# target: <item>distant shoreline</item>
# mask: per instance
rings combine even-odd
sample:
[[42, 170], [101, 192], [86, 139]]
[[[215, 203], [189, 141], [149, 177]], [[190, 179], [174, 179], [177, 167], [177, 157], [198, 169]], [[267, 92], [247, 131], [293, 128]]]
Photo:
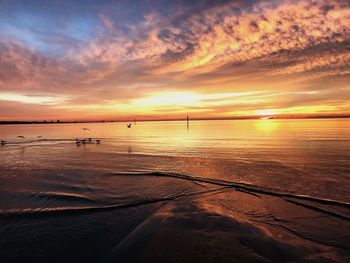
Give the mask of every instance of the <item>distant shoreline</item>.
[[[123, 120], [111, 120], [89, 121], [0, 121], [0, 125], [13, 125], [36, 124], [70, 124], [81, 123], [79, 124], [88, 123], [103, 123], [126, 122], [134, 122], [134, 119], [130, 120], [127, 119]], [[350, 115], [346, 115], [342, 116], [313, 116], [303, 117], [297, 116], [293, 117], [289, 116], [276, 116], [269, 118], [272, 119], [278, 120], [285, 119], [283, 120], [290, 119], [343, 119], [350, 118]], [[217, 120], [259, 120], [260, 118], [266, 116], [249, 116], [247, 117], [242, 117], [220, 118], [190, 118], [190, 121]], [[138, 122], [144, 122], [167, 121], [186, 121], [186, 118], [178, 118], [174, 119], [153, 119], [135, 120]]]

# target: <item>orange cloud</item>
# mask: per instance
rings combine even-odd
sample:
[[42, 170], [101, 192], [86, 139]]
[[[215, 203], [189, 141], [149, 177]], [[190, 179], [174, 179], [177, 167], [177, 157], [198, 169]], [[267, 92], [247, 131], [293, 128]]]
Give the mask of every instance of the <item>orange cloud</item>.
[[[80, 111], [95, 117], [139, 115], [156, 116], [173, 116], [187, 112], [192, 112], [201, 116], [250, 115], [262, 110], [275, 110], [280, 113], [302, 112], [302, 107], [307, 112], [330, 112], [349, 113], [348, 86], [350, 79], [350, 5], [348, 1], [304, 1], [285, 1], [254, 1], [251, 5], [231, 1], [227, 3], [204, 6], [195, 11], [184, 6], [178, 6], [168, 15], [164, 15], [161, 9], [153, 8], [142, 14], [136, 21], [122, 23], [106, 9], [101, 9], [95, 14], [97, 22], [90, 39], [74, 45], [65, 45], [63, 56], [49, 55], [12, 36], [0, 32], [0, 104], [11, 99], [19, 103], [31, 103], [31, 107], [42, 107], [43, 101], [53, 99], [55, 105], [45, 105], [55, 111], [62, 108], [66, 116]], [[233, 94], [245, 94], [240, 97]]]

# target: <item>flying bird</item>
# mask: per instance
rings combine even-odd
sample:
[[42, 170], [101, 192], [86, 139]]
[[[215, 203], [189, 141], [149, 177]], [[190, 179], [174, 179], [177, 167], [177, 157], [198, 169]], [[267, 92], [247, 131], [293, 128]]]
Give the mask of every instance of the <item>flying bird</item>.
[[127, 123], [127, 128], [131, 128], [131, 123], [129, 123], [128, 125]]
[[25, 139], [25, 137], [23, 136], [18, 136], [16, 137]]

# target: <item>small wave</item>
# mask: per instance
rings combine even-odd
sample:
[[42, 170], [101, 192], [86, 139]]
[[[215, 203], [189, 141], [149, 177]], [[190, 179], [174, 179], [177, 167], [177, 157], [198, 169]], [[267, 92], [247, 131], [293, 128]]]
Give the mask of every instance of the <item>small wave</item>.
[[222, 186], [226, 186], [235, 188], [251, 192], [259, 193], [269, 195], [281, 197], [286, 197], [306, 200], [326, 204], [340, 206], [350, 208], [350, 203], [345, 202], [331, 199], [327, 199], [303, 195], [281, 192], [276, 189], [259, 187], [252, 184], [247, 183], [237, 182], [227, 180], [207, 178], [187, 175], [178, 173], [164, 172], [152, 171], [150, 172], [129, 172], [125, 173], [121, 172], [117, 172], [106, 174], [104, 175], [119, 176], [148, 176], [171, 177], [181, 179], [194, 181], [207, 183]]
[[133, 202], [124, 204], [114, 204], [110, 205], [92, 206], [68, 207], [43, 208], [38, 208], [18, 209], [4, 210], [0, 210], [0, 216], [4, 216], [7, 217], [11, 216], [22, 217], [38, 215], [66, 214], [79, 213], [99, 211], [106, 211], [110, 210], [127, 208], [131, 207], [160, 202], [164, 201], [173, 200], [180, 197], [176, 194], [161, 198], [138, 201]]
[[183, 191], [168, 195], [163, 197], [157, 198], [146, 198], [129, 203], [92, 206], [69, 207], [39, 208], [16, 209], [6, 210], [0, 210], [0, 217], [24, 217], [41, 215], [45, 216], [45, 215], [49, 216], [55, 214], [69, 214], [80, 213], [99, 212], [119, 209], [123, 209], [133, 207], [155, 203], [167, 201], [171, 201], [185, 196], [200, 195], [211, 193], [215, 193], [223, 191], [224, 187], [220, 187], [218, 188], [209, 190], [194, 192], [187, 192]]
[[284, 198], [285, 201], [289, 202], [302, 207], [317, 211], [317, 212], [321, 212], [321, 213], [325, 214], [342, 219], [348, 221], [350, 221], [350, 217], [347, 216], [333, 211], [328, 210], [312, 205], [301, 202], [294, 200], [289, 199], [291, 198]]
[[84, 195], [74, 193], [58, 192], [40, 192], [36, 193], [32, 193], [29, 195], [35, 198], [50, 199], [58, 200], [58, 199], [66, 201], [74, 201], [87, 202], [94, 203], [98, 201], [96, 200]]
[[76, 140], [74, 139], [62, 138], [60, 139], [27, 139], [19, 141], [8, 141], [6, 145], [20, 145], [32, 143], [41, 142], [72, 142]]
[[[285, 200], [289, 202], [293, 202], [293, 199], [307, 201], [315, 203], [322, 205], [330, 205], [340, 207], [350, 208], [350, 203], [340, 201], [336, 200], [319, 198], [306, 195], [301, 195], [283, 192], [281, 192], [275, 189], [259, 187], [251, 184], [230, 181], [226, 180], [206, 178], [186, 175], [185, 174], [164, 172], [153, 171], [151, 172], [131, 172], [125, 173], [117, 172], [105, 175], [114, 176], [148, 176], [171, 177], [186, 180], [212, 184], [224, 187], [228, 187], [233, 188], [239, 191], [252, 194], [261, 194], [283, 198]], [[350, 217], [331, 211], [327, 210], [311, 204], [307, 204], [300, 202], [294, 201], [294, 204], [303, 206], [303, 207], [311, 209], [343, 220], [350, 221]]]
[[[24, 216], [36, 214], [45, 214], [49, 215], [53, 213], [69, 213], [86, 212], [119, 209], [165, 201], [174, 200], [180, 197], [199, 194], [210, 193], [215, 193], [215, 191], [221, 191], [224, 189], [233, 189], [257, 196], [261, 194], [278, 197], [283, 199], [288, 202], [326, 214], [343, 220], [350, 221], [350, 217], [321, 207], [319, 205], [324, 205], [337, 207], [350, 208], [350, 203], [330, 199], [326, 199], [305, 195], [298, 195], [298, 194], [282, 192], [276, 189], [260, 187], [252, 184], [219, 179], [207, 178], [186, 175], [178, 173], [155, 171], [146, 172], [142, 171], [136, 171], [134, 172], [116, 172], [103, 174], [103, 176], [146, 176], [169, 177], [196, 182], [205, 183], [219, 186], [218, 188], [197, 192], [181, 192], [172, 194], [164, 197], [154, 198], [147, 198], [142, 200], [138, 200], [129, 203], [92, 206], [67, 207], [47, 208], [39, 208], [18, 210], [18, 209], [0, 211], [0, 216]], [[78, 194], [74, 194], [57, 192], [42, 192], [44, 193], [33, 194], [43, 198], [61, 198], [65, 200], [69, 199], [78, 201], [97, 202], [97, 201], [86, 196]]]
[[47, 147], [55, 145], [65, 144], [69, 144], [75, 142], [75, 140], [71, 139], [42, 139], [38, 140], [34, 140], [16, 141], [10, 141], [5, 144], [4, 147], [1, 147], [2, 149], [11, 150], [26, 149], [34, 147]]
[[[76, 142], [76, 138], [57, 138], [47, 139], [44, 138], [40, 139], [33, 139], [15, 140], [11, 140], [7, 141], [6, 146], [48, 146], [53, 144], [51, 143], [69, 143]], [[92, 137], [91, 139], [93, 140], [100, 139], [102, 140], [107, 139], [112, 139], [110, 138], [105, 138], [97, 137], [99, 138]], [[38, 143], [36, 144], [33, 143]]]

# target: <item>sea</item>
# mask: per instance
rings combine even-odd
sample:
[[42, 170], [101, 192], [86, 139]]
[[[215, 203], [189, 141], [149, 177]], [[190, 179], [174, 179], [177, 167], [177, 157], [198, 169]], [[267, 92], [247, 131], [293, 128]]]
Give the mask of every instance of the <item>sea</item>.
[[[287, 232], [298, 240], [292, 247], [316, 247], [324, 252], [311, 253], [326, 257], [326, 262], [345, 262], [349, 260], [350, 222], [350, 119], [272, 119], [250, 120], [191, 120], [187, 126], [186, 121], [167, 121], [131, 122], [131, 128], [127, 127], [128, 122], [80, 123], [4, 125], [0, 126], [0, 139], [6, 141], [0, 147], [0, 262], [105, 262], [119, 255], [119, 262], [132, 262], [125, 253], [145, 253], [140, 241], [121, 256], [116, 252], [127, 238], [155, 214], [165, 205], [170, 203], [174, 206], [183, 200], [211, 213], [244, 222], [258, 228], [272, 239], [287, 243], [272, 230]], [[190, 232], [197, 227], [186, 224]], [[272, 259], [265, 255], [267, 259], [276, 262], [285, 262]], [[228, 257], [222, 256], [222, 263]], [[313, 258], [319, 263], [321, 258]]]

